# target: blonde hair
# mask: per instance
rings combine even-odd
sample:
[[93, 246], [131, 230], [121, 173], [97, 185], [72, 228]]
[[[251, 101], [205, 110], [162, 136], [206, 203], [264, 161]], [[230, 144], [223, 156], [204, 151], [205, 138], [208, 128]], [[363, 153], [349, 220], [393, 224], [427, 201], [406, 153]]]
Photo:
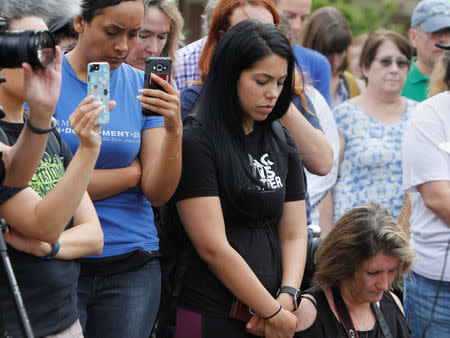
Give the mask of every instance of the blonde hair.
[[440, 57], [438, 61], [435, 65], [433, 69], [432, 73], [430, 77], [430, 81], [428, 97], [431, 97], [437, 94], [445, 91], [450, 89], [449, 69], [450, 67], [450, 52], [446, 52]]
[[154, 7], [160, 10], [169, 17], [171, 23], [170, 26], [170, 31], [167, 40], [166, 44], [161, 52], [161, 56], [170, 57], [175, 65], [175, 56], [176, 52], [183, 44], [185, 38], [182, 32], [184, 20], [177, 6], [177, 2], [174, 0], [149, 0], [145, 2], [146, 8]]
[[339, 286], [341, 281], [352, 277], [357, 267], [364, 261], [380, 253], [397, 258], [399, 262], [396, 277], [393, 284], [399, 287], [402, 276], [410, 270], [415, 253], [409, 242], [409, 236], [380, 203], [366, 203], [353, 208], [345, 213], [338, 221], [334, 227], [319, 247], [315, 255], [316, 271], [314, 277], [315, 284], [321, 288]]

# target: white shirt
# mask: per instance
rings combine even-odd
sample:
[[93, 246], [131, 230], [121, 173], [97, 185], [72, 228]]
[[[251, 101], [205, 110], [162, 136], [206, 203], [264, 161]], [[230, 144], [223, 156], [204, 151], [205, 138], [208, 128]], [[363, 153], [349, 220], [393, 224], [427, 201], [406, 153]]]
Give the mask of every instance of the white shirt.
[[311, 207], [311, 213], [310, 215], [312, 224], [319, 224], [319, 212], [316, 205], [321, 201], [330, 188], [333, 187], [336, 182], [339, 169], [339, 161], [340, 141], [337, 126], [333, 115], [327, 102], [317, 89], [311, 86], [307, 86], [306, 92], [313, 105], [320, 122], [322, 128], [327, 139], [332, 147], [334, 153], [333, 160], [333, 165], [331, 170], [326, 176], [319, 176], [311, 173], [305, 168], [308, 186], [307, 187], [309, 195]]
[[[403, 178], [403, 187], [406, 192], [410, 192], [412, 197], [412, 213], [410, 218], [411, 242], [417, 252], [417, 257], [413, 264], [413, 271], [429, 279], [440, 280], [447, 246], [450, 236], [450, 228], [429, 209], [425, 205], [423, 198], [418, 191], [417, 186], [426, 182], [442, 180], [450, 180], [450, 155], [438, 148], [439, 143], [450, 141], [450, 92], [448, 91], [432, 97], [422, 102], [413, 112], [404, 134], [403, 143], [403, 158], [402, 162]], [[450, 259], [447, 259], [444, 278], [445, 281], [450, 281]]]

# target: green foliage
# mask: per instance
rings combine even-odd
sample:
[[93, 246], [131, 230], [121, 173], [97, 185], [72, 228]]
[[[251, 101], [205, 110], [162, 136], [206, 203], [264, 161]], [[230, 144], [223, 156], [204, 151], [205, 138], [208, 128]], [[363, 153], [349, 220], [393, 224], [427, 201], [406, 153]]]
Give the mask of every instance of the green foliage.
[[379, 28], [392, 29], [401, 33], [404, 29], [402, 24], [392, 22], [391, 15], [398, 9], [398, 4], [392, 0], [372, 1], [338, 0], [312, 0], [312, 11], [318, 8], [326, 6], [333, 6], [340, 10], [343, 15], [345, 16], [349, 23], [353, 36], [356, 36], [365, 33], [369, 33], [374, 30]]

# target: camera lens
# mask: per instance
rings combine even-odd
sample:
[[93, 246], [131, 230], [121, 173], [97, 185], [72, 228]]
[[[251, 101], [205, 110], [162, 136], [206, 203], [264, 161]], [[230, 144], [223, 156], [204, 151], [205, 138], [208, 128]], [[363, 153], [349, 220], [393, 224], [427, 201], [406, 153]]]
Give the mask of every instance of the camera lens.
[[53, 63], [55, 56], [55, 42], [52, 34], [47, 31], [7, 31], [5, 32], [0, 32], [0, 67], [5, 68], [20, 68], [22, 63], [25, 62], [29, 63], [32, 67], [47, 68]]
[[99, 70], [99, 65], [97, 64], [91, 64], [89, 70], [91, 72], [98, 70]]
[[162, 64], [158, 64], [157, 67], [157, 71], [162, 71], [163, 67], [162, 68]]

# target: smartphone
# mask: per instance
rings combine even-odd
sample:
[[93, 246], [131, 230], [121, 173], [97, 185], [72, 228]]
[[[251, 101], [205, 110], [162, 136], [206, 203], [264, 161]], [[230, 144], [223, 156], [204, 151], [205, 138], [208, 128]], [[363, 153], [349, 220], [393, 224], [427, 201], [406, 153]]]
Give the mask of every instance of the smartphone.
[[110, 68], [108, 62], [94, 62], [88, 64], [88, 70], [87, 75], [88, 81], [88, 95], [93, 95], [96, 101], [102, 102], [105, 108], [100, 114], [97, 119], [95, 123], [96, 125], [101, 124], [105, 124], [109, 123], [110, 119], [109, 105], [110, 91]]
[[[172, 62], [171, 58], [165, 57], [148, 57], [145, 62], [145, 67], [144, 88], [149, 88], [153, 89], [164, 90], [161, 86], [151, 81], [151, 74], [153, 73], [155, 74], [164, 80], [170, 83], [172, 67]], [[160, 114], [154, 112], [143, 108], [141, 113], [145, 116], [160, 116]]]
[[230, 318], [239, 320], [244, 322], [248, 322], [250, 320], [253, 315], [248, 306], [247, 306], [240, 301], [236, 298], [235, 298], [232, 304], [229, 314]]

